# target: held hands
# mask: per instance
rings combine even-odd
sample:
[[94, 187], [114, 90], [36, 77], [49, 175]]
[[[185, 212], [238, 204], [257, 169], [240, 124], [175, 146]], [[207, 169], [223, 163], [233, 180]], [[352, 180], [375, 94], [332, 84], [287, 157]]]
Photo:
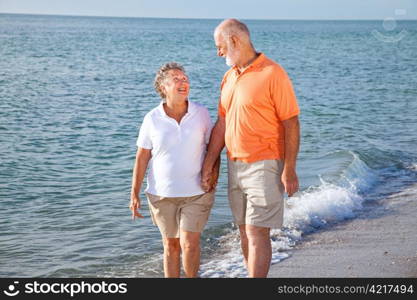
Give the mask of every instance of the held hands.
[[285, 191], [288, 195], [290, 197], [295, 193], [298, 191], [299, 187], [298, 177], [294, 168], [286, 168], [284, 167], [283, 173], [281, 179], [285, 189]]
[[140, 199], [139, 197], [135, 195], [136, 196], [131, 196], [131, 200], [130, 203], [129, 208], [132, 212], [132, 219], [135, 220], [135, 218], [144, 218], [144, 216], [139, 212], [140, 206]]
[[219, 170], [215, 168], [209, 168], [204, 165], [203, 166], [201, 173], [201, 185], [202, 189], [206, 192], [210, 192], [214, 190], [216, 188], [219, 175]]
[[210, 180], [210, 187], [211, 187], [209, 191], [210, 192], [216, 189], [217, 183], [218, 183], [219, 171], [218, 169], [214, 168], [211, 173]]
[[212, 188], [211, 184], [212, 170], [207, 169], [209, 168], [204, 168], [204, 166], [201, 173], [201, 185], [202, 189], [206, 192], [209, 192]]

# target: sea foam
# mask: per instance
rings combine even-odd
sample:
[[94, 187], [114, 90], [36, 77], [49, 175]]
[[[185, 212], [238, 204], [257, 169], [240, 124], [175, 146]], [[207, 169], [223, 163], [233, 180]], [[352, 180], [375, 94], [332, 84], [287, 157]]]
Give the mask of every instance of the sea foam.
[[[362, 193], [371, 187], [377, 181], [377, 176], [354, 152], [348, 152], [353, 156], [350, 165], [343, 171], [335, 182], [327, 182], [321, 178], [321, 185], [310, 187], [287, 200], [286, 205], [283, 228], [271, 230], [272, 252], [272, 265], [290, 256], [287, 252], [293, 248], [296, 243], [302, 239], [303, 235], [332, 224], [347, 219], [354, 218], [361, 209], [364, 201]], [[200, 277], [246, 277], [247, 273], [244, 265], [239, 242], [239, 233], [236, 228], [229, 233], [218, 238], [223, 254], [219, 256], [210, 258], [208, 262], [202, 263]]]

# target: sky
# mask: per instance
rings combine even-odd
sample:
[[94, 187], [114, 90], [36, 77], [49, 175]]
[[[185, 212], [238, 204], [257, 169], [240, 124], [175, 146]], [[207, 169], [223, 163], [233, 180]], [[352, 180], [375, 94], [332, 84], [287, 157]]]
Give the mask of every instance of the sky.
[[417, 19], [417, 0], [177, 0], [173, 1], [161, 0], [27, 0], [0, 0], [0, 13], [50, 14], [61, 15], [102, 16], [133, 17], [189, 18], [209, 18], [222, 19], [226, 18], [251, 19], [331, 19], [375, 19], [382, 20], [387, 18], [406, 19]]

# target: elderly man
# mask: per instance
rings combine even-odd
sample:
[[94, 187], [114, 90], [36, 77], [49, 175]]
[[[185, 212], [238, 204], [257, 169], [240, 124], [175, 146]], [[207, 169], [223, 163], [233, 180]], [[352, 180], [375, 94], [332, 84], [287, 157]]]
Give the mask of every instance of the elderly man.
[[267, 277], [272, 255], [270, 236], [270, 229], [282, 227], [284, 203], [283, 197], [284, 191], [291, 197], [298, 189], [298, 180], [296, 172], [296, 160], [299, 148], [300, 131], [298, 118], [299, 109], [290, 79], [282, 67], [261, 53], [256, 52], [251, 42], [249, 31], [245, 24], [235, 19], [228, 19], [219, 24], [214, 33], [214, 37], [218, 56], [225, 57], [226, 62], [231, 68], [225, 73], [221, 85], [221, 93], [218, 109], [218, 119], [212, 132], [202, 171], [202, 187], [207, 191], [213, 188], [211, 179], [215, 163], [225, 144], [227, 149], [228, 163], [228, 196], [235, 223], [239, 228], [244, 259], [250, 277]]

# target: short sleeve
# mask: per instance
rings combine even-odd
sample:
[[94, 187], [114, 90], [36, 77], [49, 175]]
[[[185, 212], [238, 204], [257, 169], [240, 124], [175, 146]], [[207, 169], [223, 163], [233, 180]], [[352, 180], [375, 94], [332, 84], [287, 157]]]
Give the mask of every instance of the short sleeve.
[[271, 86], [272, 98], [276, 111], [278, 117], [281, 121], [289, 119], [295, 116], [299, 115], [300, 111], [297, 101], [295, 93], [290, 79], [285, 70], [281, 69], [274, 75]]
[[152, 142], [150, 136], [150, 131], [151, 127], [149, 115], [145, 115], [144, 119], [140, 128], [139, 133], [136, 144], [137, 146], [138, 147], [146, 149], [152, 149]]

